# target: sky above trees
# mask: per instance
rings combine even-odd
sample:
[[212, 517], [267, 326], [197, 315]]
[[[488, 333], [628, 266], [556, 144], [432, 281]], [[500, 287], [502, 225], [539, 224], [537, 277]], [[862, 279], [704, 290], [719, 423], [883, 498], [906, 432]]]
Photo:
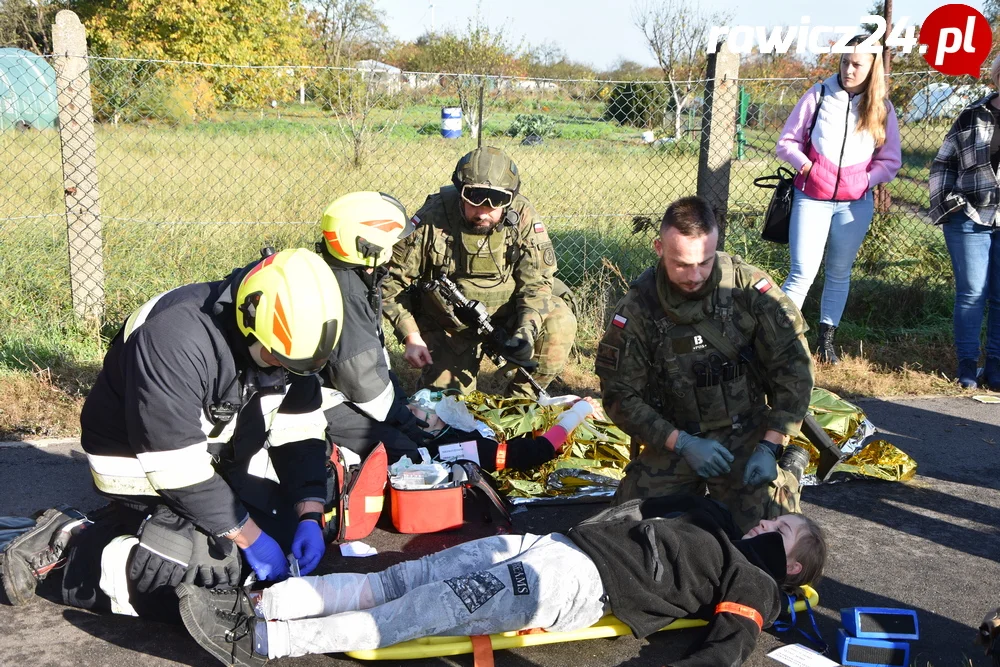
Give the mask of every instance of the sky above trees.
[[[570, 60], [589, 64], [599, 71], [613, 69], [617, 61], [623, 59], [654, 67], [656, 62], [633, 24], [631, 2], [620, 0], [510, 0], [478, 3], [468, 0], [380, 0], [375, 5], [384, 12], [387, 26], [395, 39], [411, 41], [431, 29], [462, 28], [478, 11], [489, 24], [505, 24], [511, 36], [533, 45], [548, 44], [558, 46]], [[731, 14], [731, 25], [800, 25], [803, 16], [809, 16], [813, 25], [844, 25], [854, 23], [872, 7], [873, 0], [840, 0], [834, 3], [825, 3], [812, 0], [786, 0], [782, 2], [762, 2], [755, 0], [698, 0], [698, 8], [707, 13], [718, 12]], [[945, 0], [895, 0], [894, 9], [896, 16], [910, 15], [911, 21], [920, 22]], [[981, 9], [982, 2], [973, 0], [966, 3]]]

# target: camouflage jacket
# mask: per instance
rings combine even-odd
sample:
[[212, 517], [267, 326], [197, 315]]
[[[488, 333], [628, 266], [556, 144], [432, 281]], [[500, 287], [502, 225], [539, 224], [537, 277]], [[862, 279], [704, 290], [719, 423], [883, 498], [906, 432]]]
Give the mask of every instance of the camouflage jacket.
[[[797, 307], [764, 271], [719, 251], [708, 286], [702, 289], [700, 299], [688, 299], [671, 289], [661, 265], [646, 271], [618, 304], [599, 346], [596, 366], [608, 415], [638, 442], [660, 448], [675, 429], [707, 433], [720, 440], [740, 428], [740, 421], [765, 411], [767, 427], [785, 434], [794, 434], [807, 409], [813, 384], [813, 363], [804, 335], [806, 326]], [[714, 338], [723, 335], [737, 355], [728, 354], [704, 333], [709, 326]]]
[[482, 301], [491, 315], [507, 304], [511, 304], [516, 315], [516, 327], [532, 327], [536, 333], [541, 330], [542, 318], [551, 307], [553, 281], [557, 266], [553, 245], [544, 226], [528, 199], [518, 194], [507, 212], [505, 220], [488, 236], [464, 233], [459, 194], [452, 185], [430, 195], [413, 217], [416, 229], [410, 236], [395, 245], [383, 294], [384, 313], [400, 340], [424, 327], [436, 325], [454, 333], [465, 328], [436, 293], [421, 289], [418, 281], [428, 281], [444, 272], [455, 282], [467, 298]]

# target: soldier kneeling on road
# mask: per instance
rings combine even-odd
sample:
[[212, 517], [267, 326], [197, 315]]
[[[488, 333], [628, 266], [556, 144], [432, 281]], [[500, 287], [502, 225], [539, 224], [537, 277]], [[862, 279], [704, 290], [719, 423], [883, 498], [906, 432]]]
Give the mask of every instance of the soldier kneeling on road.
[[717, 249], [719, 226], [710, 205], [699, 197], [686, 197], [673, 202], [665, 212], [654, 246], [660, 261], [640, 276], [617, 306], [599, 346], [596, 364], [608, 416], [633, 439], [633, 454], [615, 498], [616, 502], [647, 496], [682, 493], [709, 495], [727, 506], [742, 529], [747, 530], [765, 517], [798, 510], [798, 480], [809, 457], [802, 448], [790, 447], [782, 459], [786, 438], [797, 433], [808, 409], [813, 382], [813, 363], [804, 334], [807, 328], [798, 309], [767, 273]]

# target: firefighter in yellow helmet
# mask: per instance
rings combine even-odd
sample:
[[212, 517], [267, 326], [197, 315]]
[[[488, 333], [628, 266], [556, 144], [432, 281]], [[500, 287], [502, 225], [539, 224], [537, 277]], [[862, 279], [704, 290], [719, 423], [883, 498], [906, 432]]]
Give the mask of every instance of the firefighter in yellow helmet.
[[390, 367], [382, 326], [381, 291], [394, 245], [411, 234], [414, 228], [402, 204], [390, 195], [378, 192], [355, 192], [338, 197], [325, 210], [322, 219], [322, 240], [316, 247], [336, 275], [344, 300], [346, 316], [343, 343], [335, 350], [322, 374], [324, 382], [324, 405], [330, 440], [364, 458], [380, 442], [385, 444], [389, 460], [393, 461], [405, 454], [418, 461], [417, 449], [427, 438], [418, 421], [407, 408], [406, 395]]
[[64, 507], [43, 512], [34, 528], [9, 546], [3, 561], [3, 586], [13, 604], [30, 602], [39, 581], [62, 588], [63, 599], [77, 607], [152, 617], [177, 617], [175, 587], [183, 581], [207, 587], [238, 586], [252, 570], [258, 580], [279, 580], [289, 575], [291, 558], [303, 574], [314, 569], [326, 552], [321, 527], [326, 496], [326, 444], [318, 374], [343, 336], [344, 306], [335, 277], [321, 257], [306, 249], [272, 252], [221, 281], [186, 285], [156, 296], [133, 313], [113, 339], [102, 369], [81, 413], [82, 441], [97, 491], [111, 500], [110, 506], [87, 517]]

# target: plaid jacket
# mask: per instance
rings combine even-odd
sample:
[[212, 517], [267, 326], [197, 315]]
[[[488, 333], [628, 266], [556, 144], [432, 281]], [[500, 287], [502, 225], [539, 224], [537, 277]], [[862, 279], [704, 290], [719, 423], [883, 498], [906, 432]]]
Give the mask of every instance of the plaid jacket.
[[992, 116], [986, 105], [999, 94], [995, 92], [969, 105], [963, 110], [949, 131], [931, 166], [929, 182], [931, 210], [930, 216], [936, 225], [945, 222], [948, 214], [961, 210], [971, 219], [983, 225], [994, 226], [1000, 222], [996, 215], [1000, 199], [1000, 182], [991, 165], [989, 147], [996, 126]]

